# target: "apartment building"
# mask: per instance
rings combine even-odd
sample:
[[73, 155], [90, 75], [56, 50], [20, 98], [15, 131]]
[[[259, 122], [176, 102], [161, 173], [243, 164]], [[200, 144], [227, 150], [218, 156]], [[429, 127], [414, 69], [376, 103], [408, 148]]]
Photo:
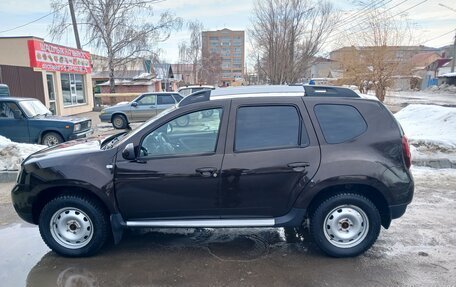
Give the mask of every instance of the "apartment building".
[[[234, 31], [225, 28], [225, 29], [214, 31], [202, 31], [202, 55], [203, 59], [209, 59], [214, 56], [219, 56], [221, 60], [221, 67], [220, 80], [219, 84], [223, 86], [231, 86], [234, 82], [242, 79], [245, 63], [245, 35], [244, 31]], [[209, 68], [203, 66], [203, 70], [206, 69], [213, 72], [213, 67]], [[211, 64], [206, 62], [206, 66]]]

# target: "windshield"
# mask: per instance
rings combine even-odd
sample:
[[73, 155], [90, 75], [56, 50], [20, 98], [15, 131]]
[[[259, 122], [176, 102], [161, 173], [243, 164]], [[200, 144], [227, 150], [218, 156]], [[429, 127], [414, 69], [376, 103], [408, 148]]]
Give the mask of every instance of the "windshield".
[[25, 113], [28, 117], [34, 117], [38, 115], [43, 115], [52, 114], [47, 108], [47, 107], [42, 104], [39, 100], [28, 100], [26, 101], [20, 101], [19, 104]]
[[173, 105], [160, 113], [156, 116], [151, 118], [147, 121], [142, 124], [126, 134], [118, 134], [120, 135], [124, 135], [120, 140], [116, 138], [113, 139], [110, 143], [110, 147], [113, 147], [119, 145], [119, 144], [129, 140], [132, 137], [141, 131], [152, 123], [171, 112], [177, 109], [177, 105]]

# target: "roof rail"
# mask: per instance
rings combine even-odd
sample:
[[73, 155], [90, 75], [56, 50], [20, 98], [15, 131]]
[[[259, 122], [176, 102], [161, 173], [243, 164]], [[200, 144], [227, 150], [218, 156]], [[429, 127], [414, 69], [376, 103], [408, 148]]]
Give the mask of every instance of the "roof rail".
[[191, 94], [185, 97], [178, 103], [178, 107], [182, 107], [193, 103], [209, 101], [210, 100], [211, 90], [202, 90]]
[[353, 97], [360, 98], [360, 97], [357, 93], [352, 90], [348, 88], [335, 86], [328, 86], [308, 85], [304, 85], [305, 95], [305, 96], [310, 97], [316, 96], [335, 97]]

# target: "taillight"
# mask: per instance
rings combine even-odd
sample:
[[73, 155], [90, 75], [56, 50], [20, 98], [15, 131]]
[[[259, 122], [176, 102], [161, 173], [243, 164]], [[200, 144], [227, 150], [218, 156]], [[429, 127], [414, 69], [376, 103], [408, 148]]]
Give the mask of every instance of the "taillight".
[[407, 168], [409, 169], [411, 165], [411, 160], [412, 162], [410, 148], [407, 137], [404, 134], [402, 137], [402, 147], [404, 160]]

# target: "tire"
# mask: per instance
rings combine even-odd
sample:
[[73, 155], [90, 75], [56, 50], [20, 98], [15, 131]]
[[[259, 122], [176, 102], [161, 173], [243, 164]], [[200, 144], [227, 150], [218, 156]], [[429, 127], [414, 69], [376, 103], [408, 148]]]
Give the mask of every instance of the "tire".
[[180, 127], [184, 127], [188, 126], [188, 125], [190, 121], [190, 117], [187, 115], [185, 116], [183, 116], [176, 119], [176, 125]]
[[48, 132], [43, 135], [41, 142], [43, 145], [52, 146], [62, 143], [64, 141], [61, 135], [55, 132]]
[[363, 253], [371, 247], [375, 242], [379, 234], [381, 226], [381, 219], [377, 208], [370, 200], [363, 196], [356, 194], [349, 194], [345, 193], [336, 195], [329, 198], [320, 204], [310, 218], [310, 231], [315, 242], [319, 248], [327, 254], [334, 257], [353, 257]]
[[61, 255], [71, 257], [76, 257], [89, 256], [95, 254], [105, 243], [109, 235], [109, 221], [107, 215], [99, 203], [91, 199], [76, 195], [62, 195], [48, 202], [43, 208], [39, 217], [39, 229], [42, 238], [49, 248]]
[[128, 122], [125, 116], [123, 115], [114, 115], [112, 118], [112, 124], [115, 129], [123, 129], [127, 128], [128, 124]]

